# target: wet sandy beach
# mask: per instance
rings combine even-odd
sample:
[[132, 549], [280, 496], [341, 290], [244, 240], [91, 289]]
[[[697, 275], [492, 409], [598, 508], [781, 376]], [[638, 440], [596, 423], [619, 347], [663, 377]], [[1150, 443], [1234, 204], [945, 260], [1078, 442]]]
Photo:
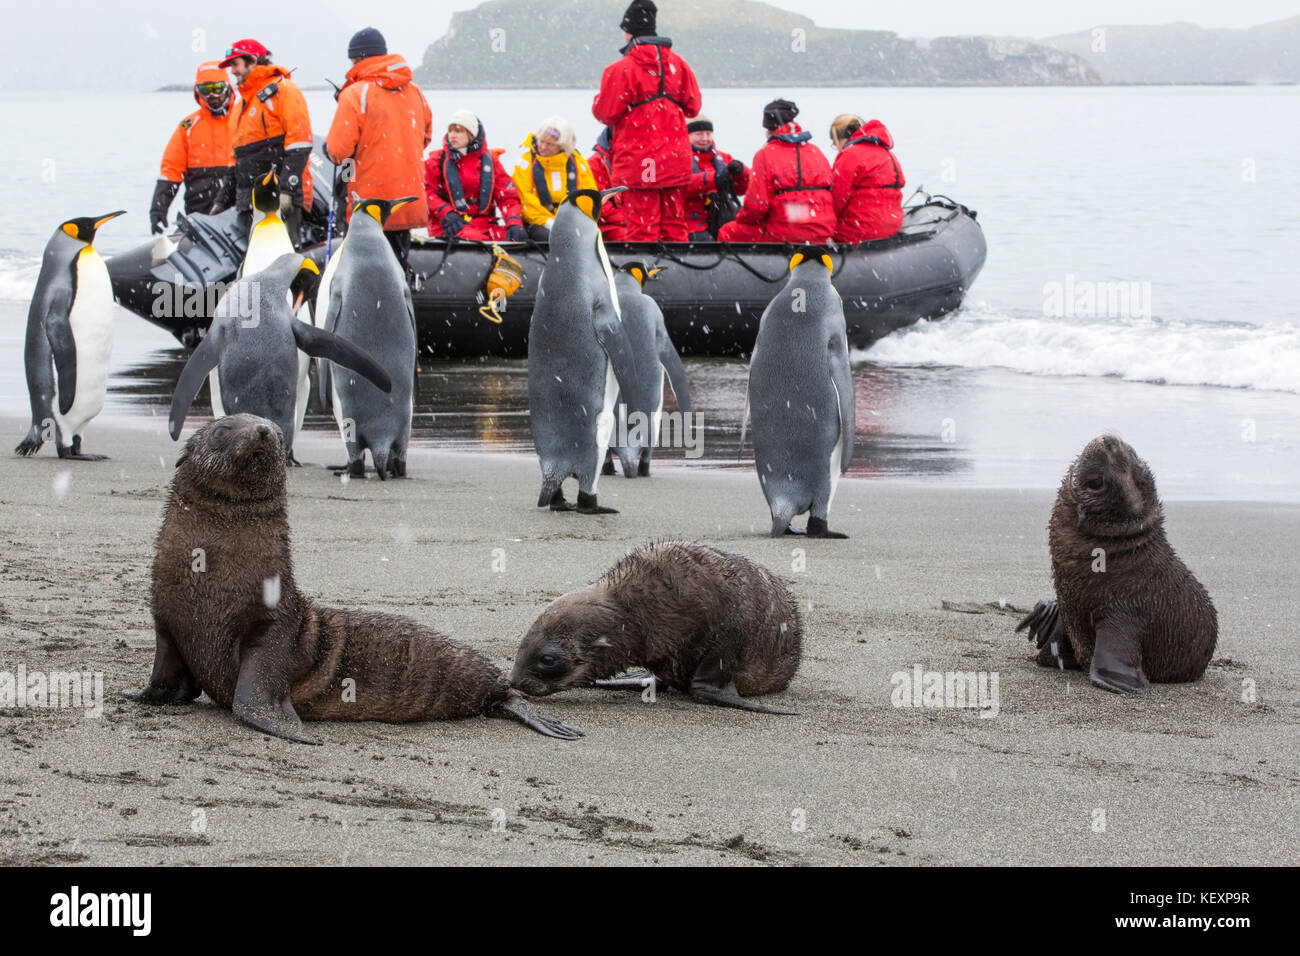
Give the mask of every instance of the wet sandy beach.
[[[0, 862], [8, 864], [751, 863], [809, 864], [1280, 863], [1297, 859], [1300, 720], [1293, 544], [1300, 527], [1296, 505], [1182, 501], [1166, 507], [1170, 538], [1217, 602], [1221, 641], [1208, 674], [1195, 685], [1159, 686], [1149, 700], [1125, 700], [1092, 687], [1084, 677], [1034, 667], [1024, 637], [1012, 634], [1017, 612], [1051, 591], [1045, 528], [1051, 493], [920, 488], [866, 481], [842, 482], [832, 517], [850, 541], [769, 540], [762, 492], [751, 474], [676, 466], [647, 481], [603, 480], [600, 499], [623, 513], [599, 518], [535, 511], [537, 464], [522, 456], [413, 451], [408, 481], [342, 483], [321, 466], [341, 458], [337, 440], [306, 434], [289, 485], [298, 585], [320, 601], [404, 613], [478, 647], [507, 668], [522, 632], [551, 598], [591, 581], [629, 548], [659, 537], [684, 537], [748, 555], [782, 573], [801, 602], [805, 624], [805, 660], [789, 691], [768, 701], [801, 712], [784, 718], [704, 706], [669, 692], [650, 705], [634, 694], [578, 690], [547, 699], [545, 708], [587, 731], [581, 742], [552, 741], [502, 719], [406, 725], [313, 724], [326, 745], [310, 748], [257, 734], [208, 701], [166, 710], [138, 706], [118, 694], [148, 681], [154, 645], [148, 602], [150, 560], [177, 449], [159, 428], [92, 425], [86, 448], [114, 456], [100, 464], [0, 457], [4, 529], [0, 671], [103, 671], [104, 711], [0, 709]], [[892, 676], [914, 668], [997, 674], [997, 716], [971, 709], [894, 707]], [[15, 441], [24, 424], [10, 415], [2, 424]]]

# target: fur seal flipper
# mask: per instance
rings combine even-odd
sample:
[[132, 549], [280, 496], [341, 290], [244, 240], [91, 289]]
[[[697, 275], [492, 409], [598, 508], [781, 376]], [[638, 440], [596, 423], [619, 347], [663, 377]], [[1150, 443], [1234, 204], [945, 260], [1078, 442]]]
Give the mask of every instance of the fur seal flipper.
[[1163, 511], [1150, 468], [1126, 442], [1106, 434], [1089, 443], [1064, 476], [1049, 523], [1049, 541], [1057, 601], [1041, 602], [1018, 625], [1037, 644], [1039, 664], [1088, 669], [1092, 681], [1104, 689], [1127, 694], [1149, 694], [1151, 682], [1194, 682], [1205, 672], [1217, 642], [1217, 614], [1208, 593], [1169, 545], [1163, 526]]
[[[627, 556], [590, 587], [561, 596], [537, 618], [519, 645], [510, 684], [527, 695], [545, 696], [572, 687], [594, 686], [638, 690], [654, 685], [672, 688], [706, 702], [760, 712], [786, 713], [749, 702], [744, 697], [784, 691], [800, 664], [802, 629], [795, 601], [783, 583], [767, 569], [743, 557], [689, 542], [671, 541], [650, 545]], [[627, 670], [637, 664], [648, 669]]]
[[219, 418], [195, 432], [178, 461], [154, 559], [152, 599], [156, 636], [155, 663], [149, 686], [128, 696], [149, 704], [185, 703], [202, 691], [250, 726], [269, 734], [304, 743], [321, 742], [302, 728], [305, 720], [373, 720], [393, 723], [466, 718], [481, 715], [508, 717], [550, 736], [573, 740], [581, 733], [561, 722], [524, 706], [504, 675], [485, 655], [411, 619], [388, 614], [319, 606], [298, 590], [294, 576], [285, 498], [286, 464], [279, 427], [267, 420], [244, 414]]

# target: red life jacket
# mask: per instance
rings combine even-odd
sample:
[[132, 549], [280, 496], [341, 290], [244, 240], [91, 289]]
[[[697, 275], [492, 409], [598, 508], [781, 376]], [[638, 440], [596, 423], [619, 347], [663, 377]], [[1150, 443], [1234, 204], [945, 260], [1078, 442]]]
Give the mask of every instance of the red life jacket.
[[632, 189], [670, 188], [687, 184], [691, 171], [691, 152], [685, 117], [698, 114], [702, 101], [696, 77], [687, 63], [671, 49], [671, 39], [659, 37], [637, 37], [623, 48], [625, 55], [605, 69], [591, 112], [598, 121], [613, 128], [612, 139], [618, 145], [610, 172], [613, 185], [624, 185]]
[[767, 142], [754, 157], [748, 193], [735, 222], [764, 229], [768, 242], [827, 242], [833, 235], [836, 223], [832, 195], [832, 174], [830, 165], [819, 148], [811, 142], [812, 134], [803, 131], [797, 123], [791, 122], [769, 133]]
[[855, 132], [836, 158], [833, 171], [834, 187], [833, 192], [837, 223], [834, 240], [855, 243], [892, 236], [900, 230], [903, 218], [902, 195], [905, 179], [892, 150], [894, 142], [887, 128], [877, 120], [872, 120]]

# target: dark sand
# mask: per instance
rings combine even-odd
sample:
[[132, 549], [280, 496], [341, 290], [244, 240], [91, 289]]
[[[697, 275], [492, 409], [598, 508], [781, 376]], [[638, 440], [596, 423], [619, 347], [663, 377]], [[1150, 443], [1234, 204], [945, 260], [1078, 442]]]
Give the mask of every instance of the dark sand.
[[[120, 699], [119, 692], [146, 683], [153, 656], [148, 569], [176, 449], [158, 428], [91, 425], [86, 449], [114, 455], [98, 464], [0, 456], [4, 548], [0, 549], [0, 669], [103, 671], [106, 701], [98, 720], [72, 710], [0, 709], [0, 864], [421, 863], [1223, 864], [1294, 863], [1300, 853], [1300, 692], [1295, 557], [1300, 505], [1181, 501], [1166, 506], [1169, 537], [1215, 598], [1222, 629], [1214, 664], [1198, 684], [1158, 687], [1148, 700], [1123, 699], [1090, 686], [1085, 676], [1036, 668], [1011, 612], [1051, 593], [1045, 528], [1052, 492], [964, 490], [859, 481], [841, 482], [831, 524], [854, 535], [848, 542], [768, 540], [766, 507], [753, 474], [673, 466], [648, 481], [602, 480], [600, 500], [624, 513], [597, 518], [536, 512], [537, 464], [525, 457], [413, 452], [407, 482], [341, 482], [316, 465], [292, 472], [290, 511], [300, 587], [325, 602], [405, 613], [479, 647], [507, 668], [520, 635], [549, 599], [592, 580], [629, 548], [656, 537], [679, 536], [746, 554], [785, 575], [805, 610], [805, 660], [789, 691], [768, 701], [802, 713], [784, 718], [703, 706], [670, 692], [649, 705], [634, 694], [576, 690], [544, 701], [546, 709], [586, 730], [584, 741], [557, 742], [500, 719], [408, 725], [313, 724], [326, 745], [311, 748], [260, 735], [210, 703], [158, 710]], [[890, 675], [915, 666], [998, 673], [1000, 713], [987, 720], [973, 710], [894, 708]], [[312, 432], [298, 439], [299, 458], [320, 464], [343, 459], [338, 441]], [[13, 415], [2, 419], [7, 452], [26, 428]], [[794, 548], [806, 550], [806, 572], [792, 570]], [[1257, 702], [1242, 702], [1244, 681], [1254, 681]]]

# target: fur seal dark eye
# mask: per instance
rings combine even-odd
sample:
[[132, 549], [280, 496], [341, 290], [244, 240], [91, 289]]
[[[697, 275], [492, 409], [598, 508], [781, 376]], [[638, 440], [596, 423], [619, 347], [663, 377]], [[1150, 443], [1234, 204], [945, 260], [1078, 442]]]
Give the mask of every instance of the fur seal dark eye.
[[548, 654], [542, 654], [538, 660], [539, 664], [543, 667], [550, 668], [555, 666], [557, 662], [556, 658], [552, 655]]
[[1102, 490], [1104, 483], [1103, 477], [1097, 476], [1086, 481], [1085, 485], [1089, 490], [1098, 491]]
[[225, 436], [230, 431], [229, 427], [222, 425], [224, 426], [218, 426], [214, 429], [213, 434], [215, 438], [220, 438]]

